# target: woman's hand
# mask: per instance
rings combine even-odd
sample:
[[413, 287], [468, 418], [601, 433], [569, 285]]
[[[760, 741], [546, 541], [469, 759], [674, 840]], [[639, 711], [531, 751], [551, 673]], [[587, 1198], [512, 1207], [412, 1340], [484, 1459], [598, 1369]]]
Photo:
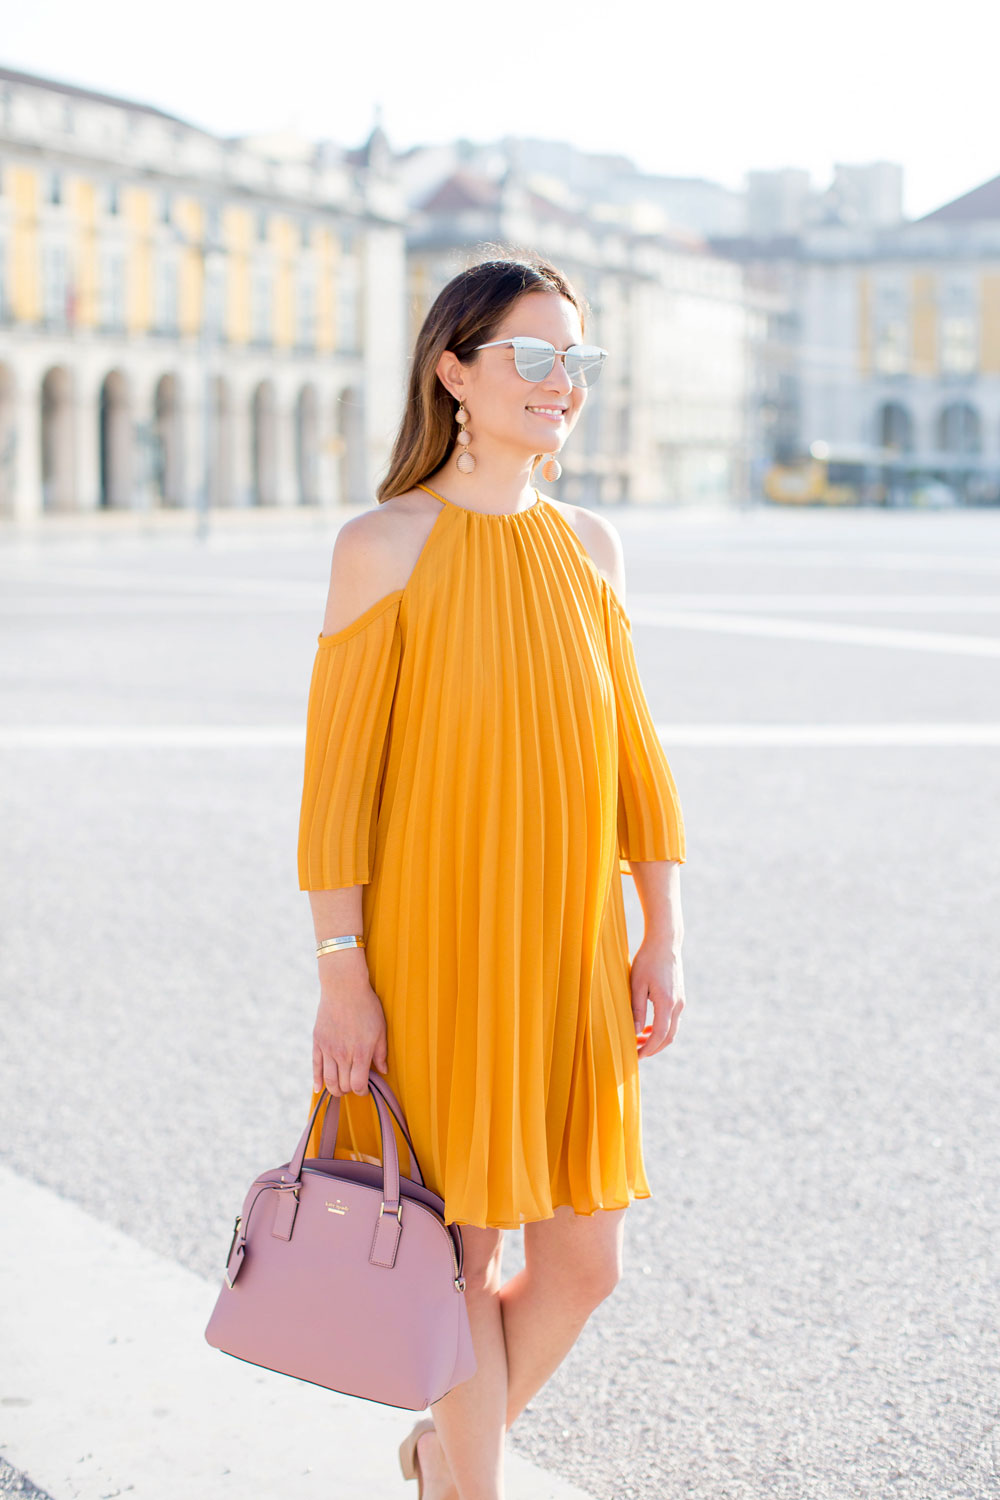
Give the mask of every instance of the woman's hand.
[[388, 1069], [386, 1021], [380, 1000], [371, 986], [363, 950], [349, 950], [320, 957], [321, 995], [313, 1036], [313, 1084], [317, 1093], [325, 1086], [335, 1098], [350, 1092], [367, 1095], [369, 1074], [372, 1064], [383, 1076]]
[[[684, 1005], [684, 982], [680, 948], [667, 939], [659, 939], [647, 935], [637, 951], [631, 965], [631, 997], [639, 1058], [653, 1056], [673, 1041]], [[653, 1022], [646, 1025], [647, 1005], [653, 1005]]]

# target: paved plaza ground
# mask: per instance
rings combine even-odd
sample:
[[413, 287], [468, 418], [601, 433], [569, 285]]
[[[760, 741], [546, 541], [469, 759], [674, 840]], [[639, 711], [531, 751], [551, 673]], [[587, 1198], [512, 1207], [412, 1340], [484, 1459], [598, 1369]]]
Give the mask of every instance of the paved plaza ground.
[[[998, 1311], [1000, 1076], [1000, 512], [795, 512], [753, 509], [735, 513], [610, 513], [625, 540], [631, 616], [641, 671], [684, 806], [689, 854], [682, 875], [687, 1003], [675, 1045], [642, 1065], [645, 1156], [653, 1196], [627, 1212], [624, 1280], [510, 1434], [509, 1452], [525, 1461], [512, 1496], [589, 1494], [602, 1500], [978, 1500], [1000, 1494]], [[237, 1206], [254, 1172], [289, 1155], [308, 1098], [315, 975], [307, 902], [296, 886], [295, 845], [305, 704], [334, 531], [322, 523], [139, 534], [88, 528], [5, 538], [0, 549], [0, 992], [0, 1152], [8, 1204], [24, 1202], [38, 1241], [3, 1216], [12, 1275], [26, 1251], [40, 1265], [55, 1240], [66, 1276], [85, 1243], [96, 1288], [113, 1261], [122, 1285], [175, 1310], [176, 1359], [201, 1338]], [[58, 1500], [118, 1493], [159, 1500], [138, 1381], [120, 1449], [99, 1361], [61, 1419], [94, 1424], [89, 1459], [46, 1435], [45, 1379], [9, 1364], [10, 1336], [0, 1327], [0, 1493], [26, 1475]], [[205, 1478], [175, 1492], [182, 1498], [407, 1495], [390, 1447], [374, 1488], [338, 1487], [317, 1431], [313, 1478], [271, 1488], [239, 1476], [249, 1451], [204, 1447]], [[242, 1367], [207, 1350], [215, 1400]], [[169, 1450], [171, 1402], [159, 1401], [147, 1429]], [[266, 1398], [290, 1409], [302, 1387], [274, 1376]], [[523, 1265], [523, 1234], [507, 1235], [505, 1274]], [[244, 1436], [265, 1467], [267, 1428]], [[633, 950], [642, 916], [627, 880]]]

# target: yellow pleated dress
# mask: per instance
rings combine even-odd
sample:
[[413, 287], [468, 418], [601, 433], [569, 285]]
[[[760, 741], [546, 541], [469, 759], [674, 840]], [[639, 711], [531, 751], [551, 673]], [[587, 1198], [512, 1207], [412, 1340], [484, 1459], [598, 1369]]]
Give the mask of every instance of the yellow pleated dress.
[[[508, 1228], [551, 1217], [560, 1204], [586, 1215], [652, 1196], [643, 1161], [639, 1067], [630, 996], [630, 965], [622, 883], [629, 859], [685, 861], [685, 833], [677, 790], [640, 682], [627, 615], [566, 519], [544, 497], [515, 514], [481, 514], [432, 493], [442, 506], [407, 585], [380, 599], [346, 627], [319, 639], [310, 689], [298, 856], [301, 890], [360, 885], [369, 977], [387, 1018], [389, 1083], [402, 1104], [425, 1181], [444, 1200], [446, 1222]], [[374, 1161], [382, 1158], [371, 1096], [343, 1096], [336, 1156]], [[395, 1126], [402, 1170], [409, 1172], [409, 1150]]]

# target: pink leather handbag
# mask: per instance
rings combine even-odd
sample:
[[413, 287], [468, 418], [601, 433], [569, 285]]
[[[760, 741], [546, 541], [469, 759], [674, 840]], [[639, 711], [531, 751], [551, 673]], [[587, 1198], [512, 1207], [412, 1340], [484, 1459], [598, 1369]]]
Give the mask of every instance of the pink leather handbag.
[[[236, 1221], [222, 1288], [204, 1336], [211, 1345], [240, 1359], [347, 1394], [406, 1409], [422, 1410], [477, 1371], [464, 1293], [461, 1227], [444, 1222], [444, 1201], [425, 1186], [401, 1107], [387, 1083], [372, 1070], [367, 1084], [378, 1113], [382, 1147], [382, 1164], [333, 1158], [341, 1101], [323, 1090], [290, 1163], [261, 1173], [251, 1186]], [[390, 1109], [408, 1143], [415, 1180], [401, 1176]], [[307, 1143], [319, 1110], [329, 1097], [318, 1157], [305, 1160]]]

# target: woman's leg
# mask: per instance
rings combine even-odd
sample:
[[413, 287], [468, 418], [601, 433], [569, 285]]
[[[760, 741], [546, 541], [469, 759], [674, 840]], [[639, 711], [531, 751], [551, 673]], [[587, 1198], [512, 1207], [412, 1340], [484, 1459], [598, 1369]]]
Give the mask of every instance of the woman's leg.
[[[468, 1306], [477, 1358], [477, 1374], [433, 1405], [436, 1431], [420, 1438], [418, 1453], [425, 1478], [425, 1500], [491, 1500], [502, 1495], [502, 1456], [505, 1431], [566, 1357], [594, 1308], [609, 1295], [621, 1278], [625, 1210], [598, 1211], [588, 1216], [575, 1214], [571, 1207], [559, 1206], [553, 1218], [525, 1224], [525, 1269], [500, 1287], [502, 1232], [463, 1225]], [[463, 1474], [495, 1483], [495, 1489], [464, 1488]], [[502, 1429], [497, 1431], [497, 1395], [504, 1394]], [[490, 1235], [499, 1237], [484, 1273], [483, 1258], [490, 1249]], [[469, 1275], [472, 1265], [480, 1269], [474, 1278]], [[478, 1290], [469, 1302], [474, 1281]], [[498, 1347], [497, 1324], [502, 1332]]]
[[503, 1500], [503, 1457], [507, 1400], [507, 1360], [499, 1297], [504, 1230], [462, 1224], [465, 1295], [477, 1365], [476, 1373], [431, 1405], [436, 1430], [421, 1437], [418, 1444], [418, 1458], [424, 1478], [424, 1500]]
[[625, 1209], [597, 1211], [591, 1215], [578, 1215], [569, 1207], [559, 1205], [553, 1218], [529, 1223], [524, 1226], [525, 1268], [502, 1286], [501, 1303], [508, 1365], [507, 1428], [564, 1360], [595, 1308], [610, 1295], [621, 1279]]

